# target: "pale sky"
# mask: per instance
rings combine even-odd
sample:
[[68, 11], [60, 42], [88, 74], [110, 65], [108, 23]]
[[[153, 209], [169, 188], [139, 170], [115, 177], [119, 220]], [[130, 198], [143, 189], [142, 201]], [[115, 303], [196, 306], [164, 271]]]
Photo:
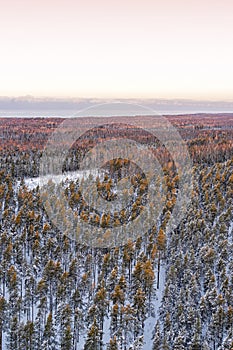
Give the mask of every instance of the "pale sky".
[[1, 0], [0, 8], [0, 96], [22, 96], [26, 95], [56, 97], [119, 98], [179, 98], [219, 100], [233, 100], [233, 0], [227, 0], [107, 0], [87, 0], [83, 1], [65, 0], [11, 0], [5, 1]]

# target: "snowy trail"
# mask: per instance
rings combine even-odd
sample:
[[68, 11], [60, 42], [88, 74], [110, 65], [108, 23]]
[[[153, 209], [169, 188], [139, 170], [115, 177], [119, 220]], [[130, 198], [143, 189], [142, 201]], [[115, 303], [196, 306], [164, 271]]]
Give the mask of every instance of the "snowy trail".
[[[153, 346], [153, 341], [152, 339], [155, 326], [156, 323], [158, 319], [159, 308], [160, 308], [162, 301], [163, 293], [165, 285], [165, 273], [166, 267], [163, 263], [160, 268], [160, 288], [156, 290], [156, 295], [152, 302], [154, 310], [153, 311], [153, 316], [148, 317], [145, 322], [144, 335], [144, 343], [143, 350], [152, 350]], [[156, 289], [156, 285], [157, 281], [155, 281], [155, 287]], [[157, 271], [155, 271], [156, 273], [157, 275]]]

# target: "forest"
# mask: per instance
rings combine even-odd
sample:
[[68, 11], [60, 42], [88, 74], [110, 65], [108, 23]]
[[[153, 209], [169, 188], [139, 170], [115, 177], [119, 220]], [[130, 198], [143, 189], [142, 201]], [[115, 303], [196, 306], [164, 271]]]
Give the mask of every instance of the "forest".
[[[114, 227], [125, 226], [140, 215], [146, 202], [148, 186], [147, 179], [137, 164], [131, 167], [126, 159], [113, 160], [104, 166], [105, 177], [96, 179], [97, 195], [109, 202], [115, 199], [114, 185], [127, 175], [134, 200], [121, 212], [109, 215], [90, 208], [82, 195], [82, 184], [79, 178], [68, 178], [60, 184], [51, 182], [50, 186], [54, 194], [54, 207], [57, 211], [59, 219], [64, 225], [64, 230], [55, 225], [43, 204], [46, 200], [41, 194], [37, 180], [39, 176], [40, 162], [46, 142], [63, 120], [62, 118], [0, 118], [0, 346], [0, 350], [201, 350], [233, 350], [233, 114], [214, 114], [172, 115], [167, 117], [186, 143], [192, 163], [193, 188], [190, 203], [186, 209], [186, 214], [175, 229], [167, 232], [166, 227], [175, 205], [179, 188], [179, 176], [169, 153], [161, 142], [147, 132], [131, 126], [128, 118], [122, 118], [109, 128], [102, 127], [89, 130], [73, 144], [63, 166], [64, 173], [78, 171], [80, 162], [88, 151], [101, 142], [119, 137], [133, 139], [152, 150], [162, 166], [167, 193], [166, 202], [157, 224], [124, 244], [111, 247], [96, 247], [71, 238], [67, 228], [70, 224], [66, 214], [66, 208], [58, 199], [59, 186], [63, 187], [70, 208], [76, 216], [93, 227], [101, 227], [110, 230]], [[159, 184], [163, 179], [157, 178]]]

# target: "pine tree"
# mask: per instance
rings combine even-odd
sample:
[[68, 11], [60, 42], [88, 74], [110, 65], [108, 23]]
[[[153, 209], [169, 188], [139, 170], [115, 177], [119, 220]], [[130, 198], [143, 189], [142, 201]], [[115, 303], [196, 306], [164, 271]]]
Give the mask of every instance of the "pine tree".
[[158, 320], [155, 327], [155, 333], [153, 341], [153, 350], [160, 350], [161, 341], [160, 326], [160, 324]]
[[154, 275], [154, 273], [151, 261], [149, 260], [147, 260], [143, 265], [143, 279], [145, 287], [145, 291], [148, 296], [149, 303], [149, 307], [150, 305], [152, 292], [153, 292]]
[[146, 298], [145, 294], [141, 288], [140, 287], [137, 291], [135, 297], [134, 295], [134, 300], [133, 307], [135, 312], [136, 318], [135, 322], [134, 331], [135, 335], [138, 336], [142, 331], [143, 333], [144, 326], [144, 322], [146, 317], [146, 313], [145, 304]]
[[123, 305], [124, 305], [125, 298], [124, 293], [119, 284], [117, 285], [116, 285], [113, 293], [112, 294], [112, 299], [114, 304], [119, 303]]
[[129, 350], [141, 350], [143, 349], [143, 345], [144, 341], [143, 336], [138, 336], [140, 337], [137, 337], [132, 346], [129, 347]]
[[97, 308], [99, 325], [100, 325], [101, 335], [102, 337], [104, 325], [104, 317], [107, 316], [107, 311], [109, 302], [108, 301], [107, 296], [107, 292], [105, 287], [104, 286], [104, 281], [102, 281], [101, 284], [101, 286], [97, 292], [94, 299], [94, 302]]
[[2, 340], [3, 331], [7, 330], [6, 329], [6, 319], [7, 303], [4, 297], [0, 297], [0, 350], [2, 350], [3, 347], [2, 346], [3, 338]]
[[52, 314], [50, 313], [47, 318], [47, 320], [44, 331], [43, 338], [43, 344], [42, 346], [44, 350], [56, 350], [58, 346], [56, 338], [55, 325], [54, 327], [53, 321]]
[[17, 318], [17, 316], [15, 316], [11, 318], [10, 321], [8, 333], [7, 340], [8, 338], [7, 345], [7, 349], [10, 350], [18, 350], [19, 334], [19, 326]]
[[201, 350], [201, 343], [202, 345], [199, 334], [197, 333], [195, 333], [191, 341], [190, 350]]
[[202, 349], [205, 350], [212, 350], [209, 346], [207, 341], [204, 341], [202, 345]]
[[24, 327], [24, 331], [23, 335], [25, 346], [24, 345], [25, 350], [33, 350], [35, 349], [34, 334], [34, 326], [33, 322], [28, 321]]
[[67, 325], [65, 329], [63, 331], [63, 336], [61, 342], [61, 349], [64, 350], [71, 350], [72, 348], [72, 330], [70, 326], [71, 325]]
[[161, 349], [162, 350], [171, 350], [171, 346], [170, 348], [166, 334], [163, 338]]
[[72, 311], [69, 304], [63, 306], [61, 310], [60, 323], [61, 343], [61, 349], [66, 350], [71, 350], [72, 346], [72, 331], [71, 324], [72, 318], [71, 320], [72, 313]]
[[159, 289], [160, 278], [160, 274], [161, 256], [162, 252], [166, 251], [165, 250], [166, 244], [166, 236], [164, 231], [161, 227], [158, 233], [157, 240], [158, 256], [158, 265], [157, 282], [157, 289]]
[[100, 331], [97, 325], [97, 322], [95, 318], [94, 321], [88, 333], [86, 341], [84, 348], [84, 350], [100, 350], [102, 345], [100, 339]]
[[133, 328], [134, 322], [136, 322], [135, 313], [135, 311], [133, 307], [132, 308], [130, 304], [125, 305], [127, 306], [122, 306], [120, 310], [120, 316], [121, 320], [120, 321], [122, 330], [121, 334], [122, 332], [123, 341], [121, 342], [123, 347], [125, 348], [128, 344], [132, 342], [133, 338], [132, 330]]
[[119, 350], [118, 344], [116, 336], [115, 335], [113, 339], [110, 339], [110, 342], [107, 348], [107, 350]]
[[185, 339], [184, 335], [180, 333], [176, 338], [175, 337], [173, 349], [176, 350], [186, 350], [186, 346]]

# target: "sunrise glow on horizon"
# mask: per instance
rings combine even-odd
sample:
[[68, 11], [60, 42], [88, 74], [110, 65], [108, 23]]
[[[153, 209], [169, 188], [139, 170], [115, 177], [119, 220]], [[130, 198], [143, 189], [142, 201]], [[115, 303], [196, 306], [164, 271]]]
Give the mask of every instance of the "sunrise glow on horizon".
[[1, 53], [0, 58], [0, 96], [21, 96], [25, 95], [54, 97], [107, 98], [177, 98], [207, 100], [233, 100], [233, 2], [229, 0], [217, 1], [154, 0], [123, 1], [89, 0], [80, 2], [72, 0], [49, 1], [10, 0], [1, 5], [0, 22]]

